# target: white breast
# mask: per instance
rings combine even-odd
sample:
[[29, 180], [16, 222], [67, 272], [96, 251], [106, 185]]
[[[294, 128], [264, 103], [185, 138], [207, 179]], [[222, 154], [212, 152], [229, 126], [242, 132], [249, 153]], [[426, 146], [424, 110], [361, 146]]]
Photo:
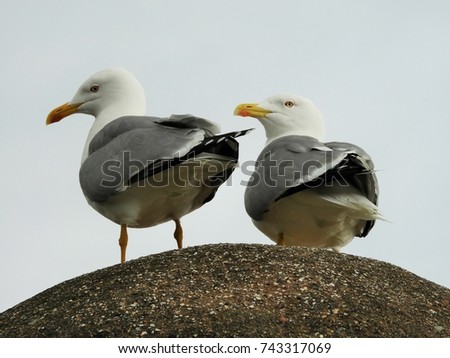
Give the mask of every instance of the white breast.
[[299, 246], [323, 248], [331, 248], [337, 251], [348, 243], [357, 235], [361, 233], [367, 220], [373, 220], [379, 218], [378, 208], [354, 188], [350, 186], [344, 186], [309, 189], [297, 193], [275, 202], [263, 216], [261, 221], [253, 221], [255, 226], [272, 240], [276, 242], [279, 234], [283, 232], [286, 246]]

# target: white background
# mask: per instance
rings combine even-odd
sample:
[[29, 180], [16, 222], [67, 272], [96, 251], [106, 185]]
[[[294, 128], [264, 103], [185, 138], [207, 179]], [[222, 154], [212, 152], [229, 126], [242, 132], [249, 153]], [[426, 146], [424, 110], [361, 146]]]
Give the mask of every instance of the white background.
[[[377, 167], [381, 193], [379, 208], [392, 223], [378, 222], [367, 238], [354, 240], [343, 252], [390, 262], [436, 283], [450, 287], [449, 147], [450, 85], [450, 1], [382, 0], [315, 0], [234, 0], [74, 1], [41, 0], [37, 1], [3, 0], [0, 15], [1, 70], [0, 105], [1, 200], [0, 211], [0, 312], [59, 282], [119, 262], [119, 227], [92, 210], [85, 201], [78, 184], [78, 171], [83, 145], [93, 119], [84, 115], [74, 115], [46, 128], [44, 120], [51, 109], [70, 100], [80, 84], [93, 73], [110, 66], [122, 66], [136, 75], [147, 92], [147, 114], [166, 116], [175, 113], [190, 113], [219, 122], [224, 131], [253, 127], [258, 129], [241, 140], [241, 162], [255, 159], [265, 143], [263, 127], [255, 119], [232, 116], [233, 110], [238, 103], [259, 101], [278, 92], [296, 93], [312, 99], [326, 116], [327, 140], [348, 141], [360, 145], [370, 153]], [[244, 186], [239, 183], [248, 178], [236, 169], [230, 183], [220, 189], [214, 201], [183, 219], [186, 246], [227, 242], [272, 244], [254, 228], [243, 207]], [[128, 259], [174, 249], [173, 224], [169, 223], [154, 228], [130, 230]]]

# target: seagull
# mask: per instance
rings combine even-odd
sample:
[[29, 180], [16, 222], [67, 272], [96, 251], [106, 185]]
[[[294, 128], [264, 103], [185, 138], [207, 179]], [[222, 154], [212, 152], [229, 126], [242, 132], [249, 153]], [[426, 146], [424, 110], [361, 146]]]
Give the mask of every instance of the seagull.
[[373, 163], [370, 156], [361, 148], [353, 144], [342, 142], [324, 142], [325, 127], [322, 113], [311, 101], [301, 96], [289, 94], [273, 95], [260, 103], [246, 103], [238, 105], [233, 114], [245, 117], [249, 116], [258, 119], [265, 129], [267, 140], [266, 145], [257, 159], [254, 171], [247, 185], [245, 193], [245, 209], [257, 228], [278, 245], [326, 248], [338, 251], [353, 240], [355, 236], [364, 237], [369, 233], [377, 219], [384, 219], [377, 206], [379, 191]]
[[238, 157], [238, 143], [235, 138], [246, 134], [249, 130], [219, 134], [220, 128], [216, 123], [193, 115], [173, 115], [168, 118], [145, 116], [145, 96], [143, 88], [136, 78], [125, 69], [114, 67], [95, 73], [82, 84], [71, 101], [56, 108], [49, 113], [45, 124], [55, 123], [76, 112], [94, 116], [95, 120], [90, 130], [84, 147], [79, 174], [80, 185], [87, 202], [98, 212], [120, 226], [119, 244], [121, 251], [121, 263], [125, 263], [128, 240], [127, 228], [141, 228], [150, 227], [172, 220], [175, 224], [174, 237], [180, 250], [183, 246], [183, 231], [180, 219], [213, 199], [217, 190], [229, 177], [237, 165]]

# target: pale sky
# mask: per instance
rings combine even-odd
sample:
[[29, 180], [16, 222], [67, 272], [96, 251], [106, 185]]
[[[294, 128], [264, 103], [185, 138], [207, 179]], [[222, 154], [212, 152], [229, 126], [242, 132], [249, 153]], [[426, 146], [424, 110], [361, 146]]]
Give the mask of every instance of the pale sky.
[[[232, 116], [234, 107], [241, 102], [256, 102], [281, 92], [295, 93], [311, 99], [324, 112], [327, 128], [327, 140], [354, 142], [370, 153], [378, 170], [381, 212], [393, 223], [378, 222], [367, 238], [354, 240], [342, 252], [388, 262], [450, 288], [450, 242], [448, 137], [450, 133], [450, 1], [380, 0], [333, 0], [177, 1], [171, 0], [95, 1], [79, 0], [75, 2], [3, 0], [0, 16], [1, 128], [2, 139], [0, 143], [2, 163], [0, 182], [2, 188], [0, 258], [0, 312], [62, 281], [119, 263], [119, 227], [96, 212], [86, 203], [78, 183], [78, 172], [83, 146], [93, 118], [85, 115], [74, 115], [46, 128], [44, 120], [51, 109], [70, 100], [82, 82], [94, 72], [112, 66], [122, 66], [136, 75], [147, 93], [147, 114], [159, 116], [190, 113], [216, 121], [227, 131], [255, 127], [255, 131], [240, 140], [240, 162], [255, 160], [265, 143], [264, 130], [257, 120]], [[254, 227], [243, 206], [244, 186], [239, 183], [249, 178], [237, 169], [230, 183], [221, 187], [214, 201], [182, 219], [186, 246], [226, 242], [273, 244]], [[172, 222], [151, 228], [129, 230], [128, 260], [175, 249]]]

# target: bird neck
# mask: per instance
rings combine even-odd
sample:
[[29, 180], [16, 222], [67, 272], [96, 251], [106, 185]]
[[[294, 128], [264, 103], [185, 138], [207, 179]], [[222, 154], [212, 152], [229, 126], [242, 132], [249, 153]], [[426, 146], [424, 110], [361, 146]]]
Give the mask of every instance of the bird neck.
[[269, 121], [261, 121], [265, 128], [267, 141], [266, 140], [266, 144], [270, 143], [276, 139], [286, 136], [292, 135], [313, 137], [322, 142], [324, 141], [325, 133], [325, 129], [323, 121], [316, 121], [312, 123], [306, 124], [302, 124], [296, 123], [296, 126], [289, 125], [289, 123], [276, 123]]

